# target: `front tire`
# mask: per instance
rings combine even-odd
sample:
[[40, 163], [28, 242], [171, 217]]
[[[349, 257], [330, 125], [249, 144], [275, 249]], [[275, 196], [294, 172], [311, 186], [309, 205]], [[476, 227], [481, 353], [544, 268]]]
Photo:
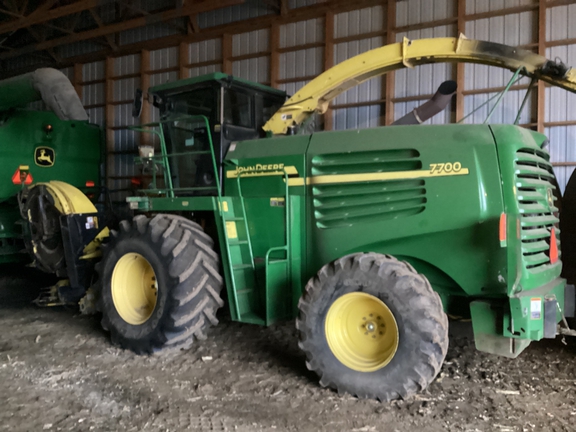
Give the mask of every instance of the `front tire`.
[[349, 393], [358, 397], [378, 399], [384, 401], [408, 397], [426, 388], [439, 372], [445, 358], [448, 346], [448, 321], [438, 294], [434, 292], [426, 278], [415, 271], [411, 266], [392, 257], [374, 253], [359, 253], [346, 256], [325, 266], [309, 282], [299, 304], [300, 313], [297, 322], [300, 339], [299, 345], [307, 355], [307, 366], [321, 377], [320, 384], [335, 389], [340, 393]]
[[110, 331], [112, 343], [139, 353], [151, 353], [165, 349], [188, 348], [195, 339], [205, 339], [207, 327], [218, 324], [215, 311], [224, 304], [219, 295], [224, 281], [218, 272], [218, 256], [212, 248], [213, 242], [198, 224], [178, 216], [159, 214], [151, 220], [144, 216], [136, 216], [132, 222], [121, 221], [119, 232], [112, 232], [110, 243], [105, 247], [102, 261], [97, 266], [100, 276], [100, 290], [99, 308], [103, 314], [101, 326]]

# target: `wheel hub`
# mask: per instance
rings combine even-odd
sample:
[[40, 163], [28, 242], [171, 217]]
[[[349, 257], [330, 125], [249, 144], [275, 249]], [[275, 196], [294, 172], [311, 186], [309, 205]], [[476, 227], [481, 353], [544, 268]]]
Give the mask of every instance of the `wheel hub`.
[[386, 304], [376, 297], [365, 293], [349, 293], [337, 299], [331, 306], [326, 317], [325, 328], [326, 338], [331, 351], [339, 361], [351, 369], [363, 372], [371, 372], [385, 367], [393, 358], [398, 346], [398, 327], [394, 316]]
[[112, 273], [111, 286], [112, 299], [117, 312], [123, 320], [132, 325], [140, 325], [146, 322], [151, 316], [156, 306], [157, 300], [158, 286], [155, 272], [148, 260], [138, 253], [128, 253], [121, 257], [116, 264]]

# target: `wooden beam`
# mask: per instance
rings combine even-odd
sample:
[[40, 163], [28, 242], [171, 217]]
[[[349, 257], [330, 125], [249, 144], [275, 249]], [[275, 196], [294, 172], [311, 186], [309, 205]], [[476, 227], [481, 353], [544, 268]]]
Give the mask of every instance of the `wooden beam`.
[[[105, 25], [101, 19], [99, 15], [94, 8], [90, 9], [89, 10], [91, 15], [98, 27], [98, 28], [102, 28], [106, 26]], [[115, 51], [119, 48], [115, 42], [114, 39], [111, 34], [107, 34], [103, 36], [107, 39], [106, 40], [114, 52]]]
[[41, 51], [61, 45], [100, 37], [127, 30], [142, 27], [152, 23], [165, 22], [195, 13], [204, 12], [228, 6], [242, 4], [245, 0], [212, 0], [214, 1], [193, 4], [193, 5], [156, 13], [144, 17], [140, 17], [94, 29], [80, 32], [66, 37], [58, 38], [36, 44], [26, 46], [7, 53], [0, 54], [0, 59], [5, 59], [29, 53], [35, 51]]
[[279, 86], [278, 80], [280, 76], [280, 28], [279, 24], [275, 20], [272, 24], [270, 31], [270, 82], [272, 87], [276, 88], [280, 87]]
[[27, 16], [23, 18], [7, 22], [0, 24], [0, 34], [14, 31], [34, 25], [43, 23], [62, 17], [76, 13], [111, 2], [113, 0], [81, 0], [67, 5], [48, 10], [43, 9], [41, 10], [37, 9]]
[[221, 48], [222, 56], [222, 72], [231, 75], [232, 73], [232, 35], [227, 33], [222, 36], [222, 50]]
[[[183, 34], [172, 35], [160, 38], [119, 46], [116, 52], [109, 48], [94, 52], [66, 58], [61, 61], [59, 67], [71, 66], [75, 63], [86, 63], [104, 59], [109, 56], [120, 56], [138, 53], [144, 49], [151, 50], [177, 46], [182, 42], [197, 42], [220, 38], [226, 33], [239, 33], [271, 27], [272, 23], [282, 25], [307, 19], [323, 17], [327, 11], [332, 11], [336, 14], [348, 11], [382, 4], [382, 0], [359, 0], [353, 3], [346, 0], [333, 0], [329, 3], [319, 3], [315, 5], [291, 10], [287, 16], [279, 16], [269, 15], [212, 27], [203, 30], [199, 33], [189, 35]], [[29, 71], [31, 67], [25, 67], [11, 71], [9, 76], [15, 76]]]

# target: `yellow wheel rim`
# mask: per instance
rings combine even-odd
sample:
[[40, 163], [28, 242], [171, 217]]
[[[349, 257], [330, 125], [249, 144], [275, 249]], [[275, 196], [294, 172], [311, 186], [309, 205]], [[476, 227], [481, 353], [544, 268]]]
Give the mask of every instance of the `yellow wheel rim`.
[[116, 264], [113, 271], [111, 285], [111, 290], [113, 302], [116, 309], [121, 318], [128, 323], [134, 325], [139, 325], [145, 323], [151, 316], [156, 306], [158, 287], [155, 273], [151, 265], [146, 258], [137, 253], [128, 253], [121, 257]]
[[397, 323], [390, 309], [377, 297], [364, 293], [355, 292], [343, 295], [331, 305], [326, 317], [325, 326], [325, 332], [328, 344], [332, 352], [340, 362], [351, 369], [362, 372], [373, 372], [386, 366], [392, 359], [397, 351], [399, 339]]

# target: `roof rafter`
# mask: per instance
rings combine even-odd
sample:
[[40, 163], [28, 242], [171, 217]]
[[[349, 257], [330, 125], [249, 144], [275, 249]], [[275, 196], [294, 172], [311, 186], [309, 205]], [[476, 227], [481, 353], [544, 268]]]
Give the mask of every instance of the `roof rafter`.
[[[206, 1], [160, 12], [155, 13], [142, 17], [135, 18], [90, 30], [80, 32], [64, 37], [49, 40], [25, 46], [12, 51], [0, 54], [0, 59], [3, 60], [21, 55], [28, 54], [32, 52], [45, 50], [66, 44], [97, 38], [127, 30], [141, 27], [155, 23], [166, 22], [183, 17], [220, 8], [244, 3], [244, 0], [214, 0], [212, 1]], [[86, 4], [94, 0], [85, 0]], [[100, 4], [104, 0], [98, 0]]]
[[[99, 28], [101, 28], [106, 27], [97, 11], [93, 8], [88, 10]], [[108, 44], [112, 49], [113, 51], [117, 51], [118, 47], [114, 40], [114, 39], [113, 35], [107, 34], [103, 36], [105, 37]]]
[[33, 11], [27, 16], [14, 20], [0, 24], [0, 34], [14, 31], [37, 24], [41, 24], [58, 18], [81, 12], [85, 10], [105, 4], [114, 1], [112, 0], [81, 0], [70, 4], [49, 9], [45, 8], [49, 5], [53, 6], [56, 0], [49, 0], [41, 6]]

